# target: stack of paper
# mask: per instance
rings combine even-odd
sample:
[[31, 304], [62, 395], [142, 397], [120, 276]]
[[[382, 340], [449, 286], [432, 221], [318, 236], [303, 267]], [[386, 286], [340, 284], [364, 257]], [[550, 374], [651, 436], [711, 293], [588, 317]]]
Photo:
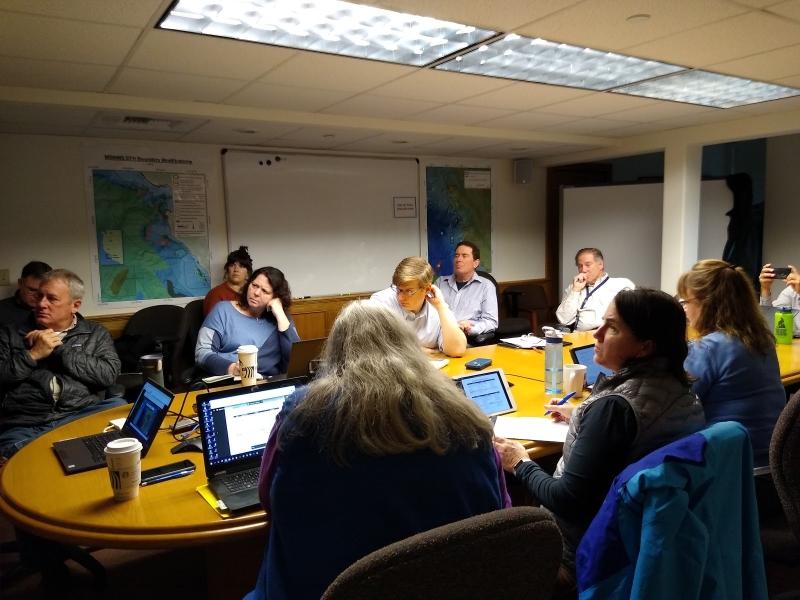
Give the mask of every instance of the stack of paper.
[[514, 346], [514, 347], [526, 349], [537, 348], [544, 348], [547, 340], [531, 335], [525, 335], [520, 337], [506, 338], [501, 338], [501, 341], [508, 345]]
[[551, 442], [564, 442], [568, 431], [568, 424], [556, 422], [548, 418], [534, 417], [497, 416], [494, 428], [494, 436], [512, 439], [531, 440]]

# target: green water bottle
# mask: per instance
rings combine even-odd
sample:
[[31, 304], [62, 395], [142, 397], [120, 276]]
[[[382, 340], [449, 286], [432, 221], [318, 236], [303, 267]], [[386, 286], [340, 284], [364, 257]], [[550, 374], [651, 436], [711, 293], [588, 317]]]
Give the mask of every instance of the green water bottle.
[[787, 307], [781, 307], [775, 312], [774, 321], [774, 333], [778, 344], [792, 344], [793, 330], [793, 314], [791, 309]]

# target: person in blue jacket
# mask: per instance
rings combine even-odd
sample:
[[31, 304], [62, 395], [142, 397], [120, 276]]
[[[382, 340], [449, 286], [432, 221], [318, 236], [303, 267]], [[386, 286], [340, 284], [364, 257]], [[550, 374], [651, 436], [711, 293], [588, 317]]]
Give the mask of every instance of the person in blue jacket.
[[454, 385], [451, 379], [431, 365], [412, 330], [392, 310], [373, 301], [349, 303], [335, 321], [323, 355], [323, 367], [313, 382], [287, 399], [273, 429], [263, 457], [259, 481], [260, 503], [269, 514], [270, 534], [261, 572], [248, 600], [319, 599], [336, 577], [357, 560], [391, 543], [452, 522], [510, 506], [500, 460], [492, 448], [492, 424], [486, 415]]

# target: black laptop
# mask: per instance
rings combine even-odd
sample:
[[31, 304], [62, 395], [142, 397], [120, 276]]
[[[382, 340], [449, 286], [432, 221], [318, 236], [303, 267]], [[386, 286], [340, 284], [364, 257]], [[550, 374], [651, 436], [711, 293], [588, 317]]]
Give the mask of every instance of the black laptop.
[[585, 386], [591, 390], [598, 376], [602, 373], [609, 376], [614, 372], [597, 364], [594, 360], [595, 350], [594, 345], [587, 345], [583, 346], [575, 347], [570, 348], [570, 354], [574, 363], [583, 365], [587, 367], [586, 372]]
[[313, 377], [317, 369], [313, 367], [312, 362], [318, 360], [322, 353], [327, 338], [318, 338], [314, 339], [297, 341], [293, 343], [288, 364], [287, 373], [287, 378], [304, 377]]
[[146, 455], [157, 434], [173, 398], [173, 394], [149, 379], [144, 384], [121, 430], [58, 441], [53, 444], [53, 448], [67, 474], [77, 473], [106, 466], [105, 448], [109, 441], [122, 438], [136, 438], [142, 443], [142, 458]]
[[240, 387], [197, 395], [197, 408], [200, 424], [205, 468], [209, 486], [231, 512], [241, 512], [259, 508], [257, 484], [262, 455], [277, 416], [286, 398], [297, 389], [306, 383], [307, 378], [294, 378], [263, 383], [253, 387]]

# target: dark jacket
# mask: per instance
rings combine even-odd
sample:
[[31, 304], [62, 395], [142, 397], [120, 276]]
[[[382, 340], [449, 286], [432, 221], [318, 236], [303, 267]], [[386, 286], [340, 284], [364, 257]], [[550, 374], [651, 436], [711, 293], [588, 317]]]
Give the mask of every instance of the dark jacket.
[[6, 299], [0, 300], [0, 327], [13, 324], [17, 325], [22, 323], [34, 312], [28, 305], [21, 301], [19, 289], [14, 295]]
[[[2, 397], [0, 408], [0, 431], [17, 426], [33, 426], [57, 420], [93, 404], [104, 398], [106, 389], [114, 383], [120, 372], [120, 362], [108, 330], [100, 324], [87, 321], [78, 313], [75, 328], [68, 331], [61, 346], [57, 347], [51, 355], [37, 363], [30, 355], [24, 336], [37, 327], [33, 314], [21, 325], [9, 325], [0, 329], [0, 393]], [[50, 382], [54, 376], [59, 378], [62, 389], [58, 403], [54, 403]]]

